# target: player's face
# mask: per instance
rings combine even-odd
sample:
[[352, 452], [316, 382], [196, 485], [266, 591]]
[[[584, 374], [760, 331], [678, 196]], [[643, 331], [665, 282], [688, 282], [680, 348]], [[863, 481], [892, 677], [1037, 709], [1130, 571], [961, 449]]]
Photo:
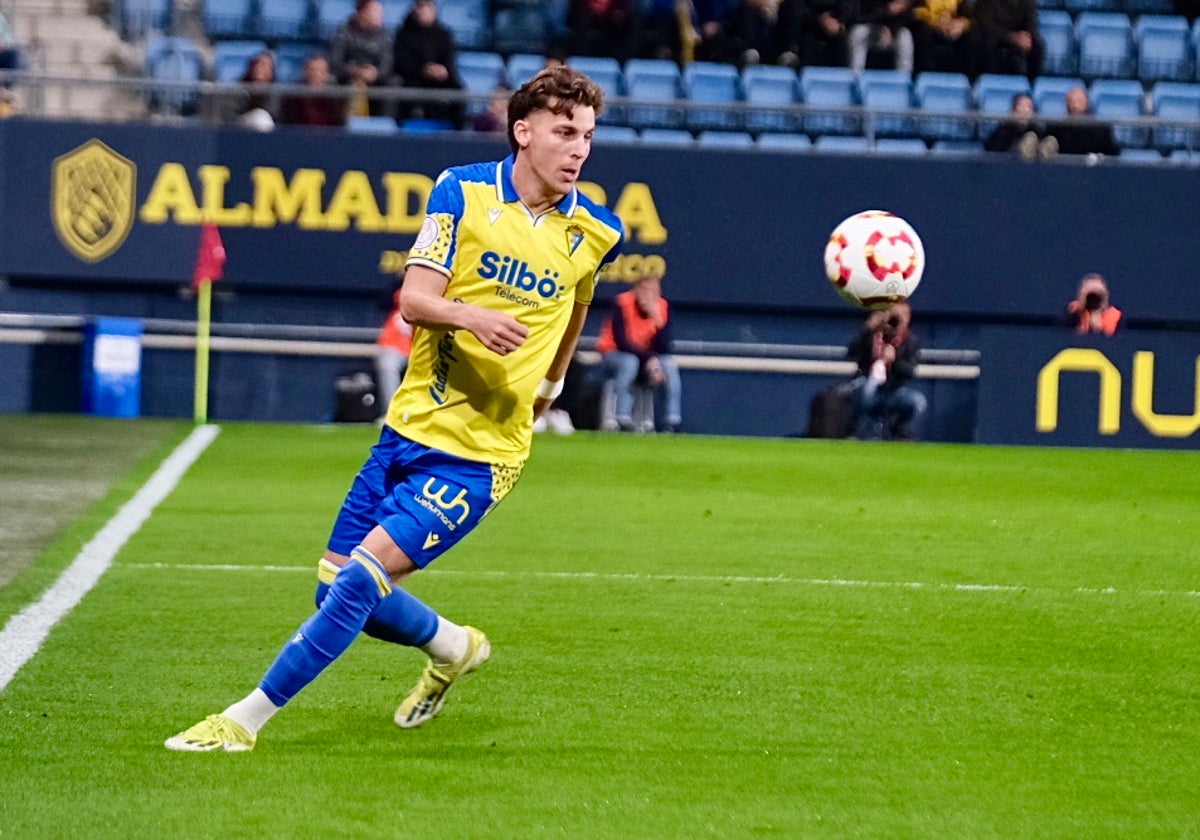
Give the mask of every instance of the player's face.
[[522, 148], [522, 156], [526, 157], [531, 171], [550, 193], [561, 195], [568, 194], [579, 178], [583, 164], [589, 155], [596, 122], [594, 109], [589, 106], [576, 106], [570, 116], [542, 110], [536, 111], [514, 125], [514, 132]]

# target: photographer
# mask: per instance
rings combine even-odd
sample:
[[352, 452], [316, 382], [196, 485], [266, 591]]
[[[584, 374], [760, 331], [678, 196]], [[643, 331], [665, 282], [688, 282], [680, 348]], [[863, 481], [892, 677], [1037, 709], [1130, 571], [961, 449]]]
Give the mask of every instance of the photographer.
[[896, 303], [886, 310], [872, 312], [859, 333], [849, 346], [849, 355], [857, 363], [859, 374], [854, 383], [854, 400], [857, 411], [858, 437], [866, 439], [915, 440], [914, 426], [926, 410], [927, 402], [924, 395], [908, 384], [915, 374], [919, 345], [911, 331], [911, 307], [906, 303]]
[[1090, 273], [1082, 277], [1076, 297], [1067, 306], [1067, 321], [1079, 334], [1099, 333], [1110, 336], [1117, 331], [1122, 314], [1120, 310], [1111, 304], [1109, 290], [1105, 280], [1100, 274]]

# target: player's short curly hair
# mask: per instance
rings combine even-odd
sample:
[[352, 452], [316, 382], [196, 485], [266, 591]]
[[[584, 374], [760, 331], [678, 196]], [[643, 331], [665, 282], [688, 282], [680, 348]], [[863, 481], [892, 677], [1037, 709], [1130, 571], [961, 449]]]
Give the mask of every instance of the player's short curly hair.
[[586, 75], [564, 65], [545, 67], [511, 96], [508, 107], [508, 137], [511, 149], [515, 154], [519, 148], [513, 130], [515, 123], [526, 118], [535, 111], [546, 110], [556, 115], [565, 114], [570, 118], [575, 107], [591, 106], [598, 115], [602, 109], [604, 100], [603, 90]]

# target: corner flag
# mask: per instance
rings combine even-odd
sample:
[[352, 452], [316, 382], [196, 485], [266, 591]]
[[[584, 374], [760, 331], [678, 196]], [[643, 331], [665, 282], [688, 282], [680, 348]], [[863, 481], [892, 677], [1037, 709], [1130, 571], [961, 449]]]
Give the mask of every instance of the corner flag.
[[204, 223], [201, 228], [201, 234], [192, 284], [197, 293], [197, 328], [194, 397], [194, 419], [197, 424], [207, 423], [210, 337], [211, 329], [211, 285], [222, 277], [226, 254], [218, 228], [213, 223]]

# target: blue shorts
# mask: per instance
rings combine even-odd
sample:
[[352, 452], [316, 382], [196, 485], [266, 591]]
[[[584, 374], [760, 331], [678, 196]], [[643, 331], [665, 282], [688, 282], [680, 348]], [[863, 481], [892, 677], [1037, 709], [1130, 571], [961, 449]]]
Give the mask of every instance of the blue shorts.
[[[380, 438], [353, 483], [334, 524], [328, 544], [329, 550], [347, 556], [376, 525], [382, 526], [415, 565], [424, 568], [473, 529], [503, 494], [493, 490], [502, 483], [493, 481], [493, 465], [465, 459], [410, 441], [385, 425]], [[503, 482], [503, 491], [507, 491], [514, 481]]]

